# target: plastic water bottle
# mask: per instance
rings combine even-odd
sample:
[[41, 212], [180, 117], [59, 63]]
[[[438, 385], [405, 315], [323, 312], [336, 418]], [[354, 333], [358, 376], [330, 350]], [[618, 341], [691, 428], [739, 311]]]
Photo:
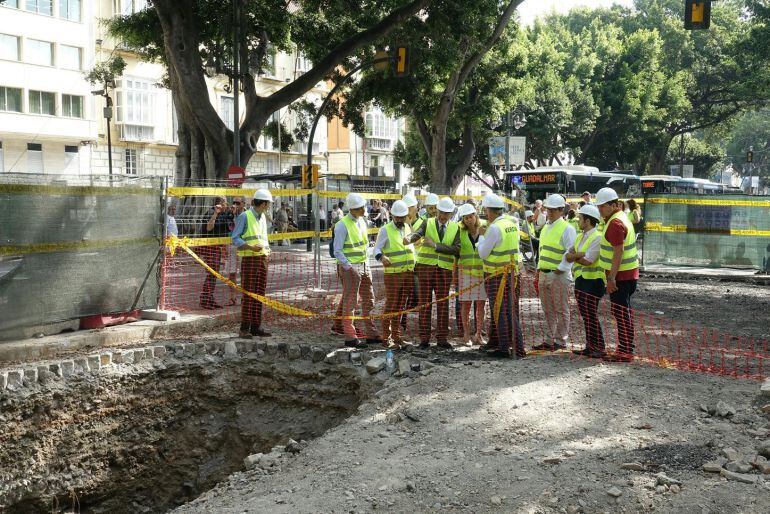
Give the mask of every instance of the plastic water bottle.
[[395, 365], [394, 354], [392, 350], [387, 350], [386, 355], [386, 368], [388, 372], [393, 372], [395, 368]]

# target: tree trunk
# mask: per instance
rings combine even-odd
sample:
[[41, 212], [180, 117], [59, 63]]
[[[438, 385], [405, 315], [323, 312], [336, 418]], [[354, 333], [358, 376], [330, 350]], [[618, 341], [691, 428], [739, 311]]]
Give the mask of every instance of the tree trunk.
[[652, 149], [649, 155], [648, 162], [648, 166], [647, 166], [649, 174], [656, 175], [668, 175], [666, 168], [666, 160], [669, 147], [674, 136], [672, 135], [667, 135], [666, 138]]

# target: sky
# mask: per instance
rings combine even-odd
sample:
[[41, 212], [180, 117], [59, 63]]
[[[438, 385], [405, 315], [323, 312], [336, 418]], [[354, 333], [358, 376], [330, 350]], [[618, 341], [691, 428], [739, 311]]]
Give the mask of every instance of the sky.
[[537, 17], [548, 14], [555, 9], [557, 13], [566, 13], [571, 9], [578, 6], [601, 7], [606, 7], [616, 3], [621, 5], [630, 6], [633, 4], [633, 0], [525, 0], [518, 10], [520, 16], [523, 24], [528, 25], [532, 23]]

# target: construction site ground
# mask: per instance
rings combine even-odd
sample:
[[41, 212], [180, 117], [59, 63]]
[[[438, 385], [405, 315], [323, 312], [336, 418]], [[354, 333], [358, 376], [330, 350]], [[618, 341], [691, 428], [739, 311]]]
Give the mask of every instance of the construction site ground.
[[[83, 491], [83, 512], [155, 512], [176, 506], [176, 513], [313, 512], [596, 512], [770, 513], [770, 467], [760, 455], [770, 456], [770, 397], [759, 394], [762, 382], [661, 368], [648, 364], [614, 364], [574, 357], [569, 353], [532, 355], [524, 360], [495, 360], [475, 350], [398, 352], [396, 359], [416, 365], [395, 373], [366, 371], [367, 360], [383, 357], [382, 350], [365, 353], [343, 367], [316, 360], [280, 360], [253, 349], [235, 361], [231, 335], [212, 327], [208, 334], [166, 334], [164, 358], [110, 367], [100, 375], [84, 374], [72, 382], [52, 378], [20, 392], [1, 391], [0, 484], [20, 477], [45, 492], [55, 480], [59, 489]], [[707, 279], [654, 279], [641, 281], [634, 307], [680, 322], [716, 329], [725, 334], [770, 339], [770, 299], [764, 286]], [[279, 345], [314, 345], [328, 352], [341, 345], [320, 323], [316, 334], [275, 330], [270, 341]], [[13, 513], [52, 502], [45, 494], [25, 496], [23, 483], [14, 489], [0, 487], [0, 501], [17, 497]], [[200, 495], [204, 475], [220, 483]], [[85, 411], [72, 419], [59, 413], [81, 408]], [[63, 355], [71, 359], [78, 351], [70, 347]], [[112, 349], [136, 344], [117, 341]], [[750, 468], [730, 470], [728, 462]], [[112, 476], [127, 482], [123, 489]]]

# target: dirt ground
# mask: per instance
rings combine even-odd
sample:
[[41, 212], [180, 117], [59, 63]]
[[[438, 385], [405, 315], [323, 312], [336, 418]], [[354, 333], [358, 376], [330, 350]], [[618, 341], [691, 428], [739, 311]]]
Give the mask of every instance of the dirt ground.
[[[761, 441], [747, 431], [767, 436], [768, 419], [755, 408], [758, 383], [639, 366], [609, 365], [552, 355], [517, 361], [469, 361], [434, 367], [426, 377], [391, 379], [380, 395], [362, 405], [357, 414], [312, 443], [298, 456], [288, 459], [271, 475], [259, 470], [239, 473], [176, 513], [228, 512], [364, 512], [379, 510], [398, 512], [635, 512], [770, 513], [770, 487], [764, 483], [752, 485], [730, 481], [702, 470], [703, 463], [717, 459], [723, 447], [731, 447], [751, 459]], [[723, 399], [738, 411], [731, 419], [711, 417], [699, 407]], [[682, 483], [679, 493], [657, 486], [656, 472]], [[639, 470], [622, 470], [623, 463], [636, 463]]]

